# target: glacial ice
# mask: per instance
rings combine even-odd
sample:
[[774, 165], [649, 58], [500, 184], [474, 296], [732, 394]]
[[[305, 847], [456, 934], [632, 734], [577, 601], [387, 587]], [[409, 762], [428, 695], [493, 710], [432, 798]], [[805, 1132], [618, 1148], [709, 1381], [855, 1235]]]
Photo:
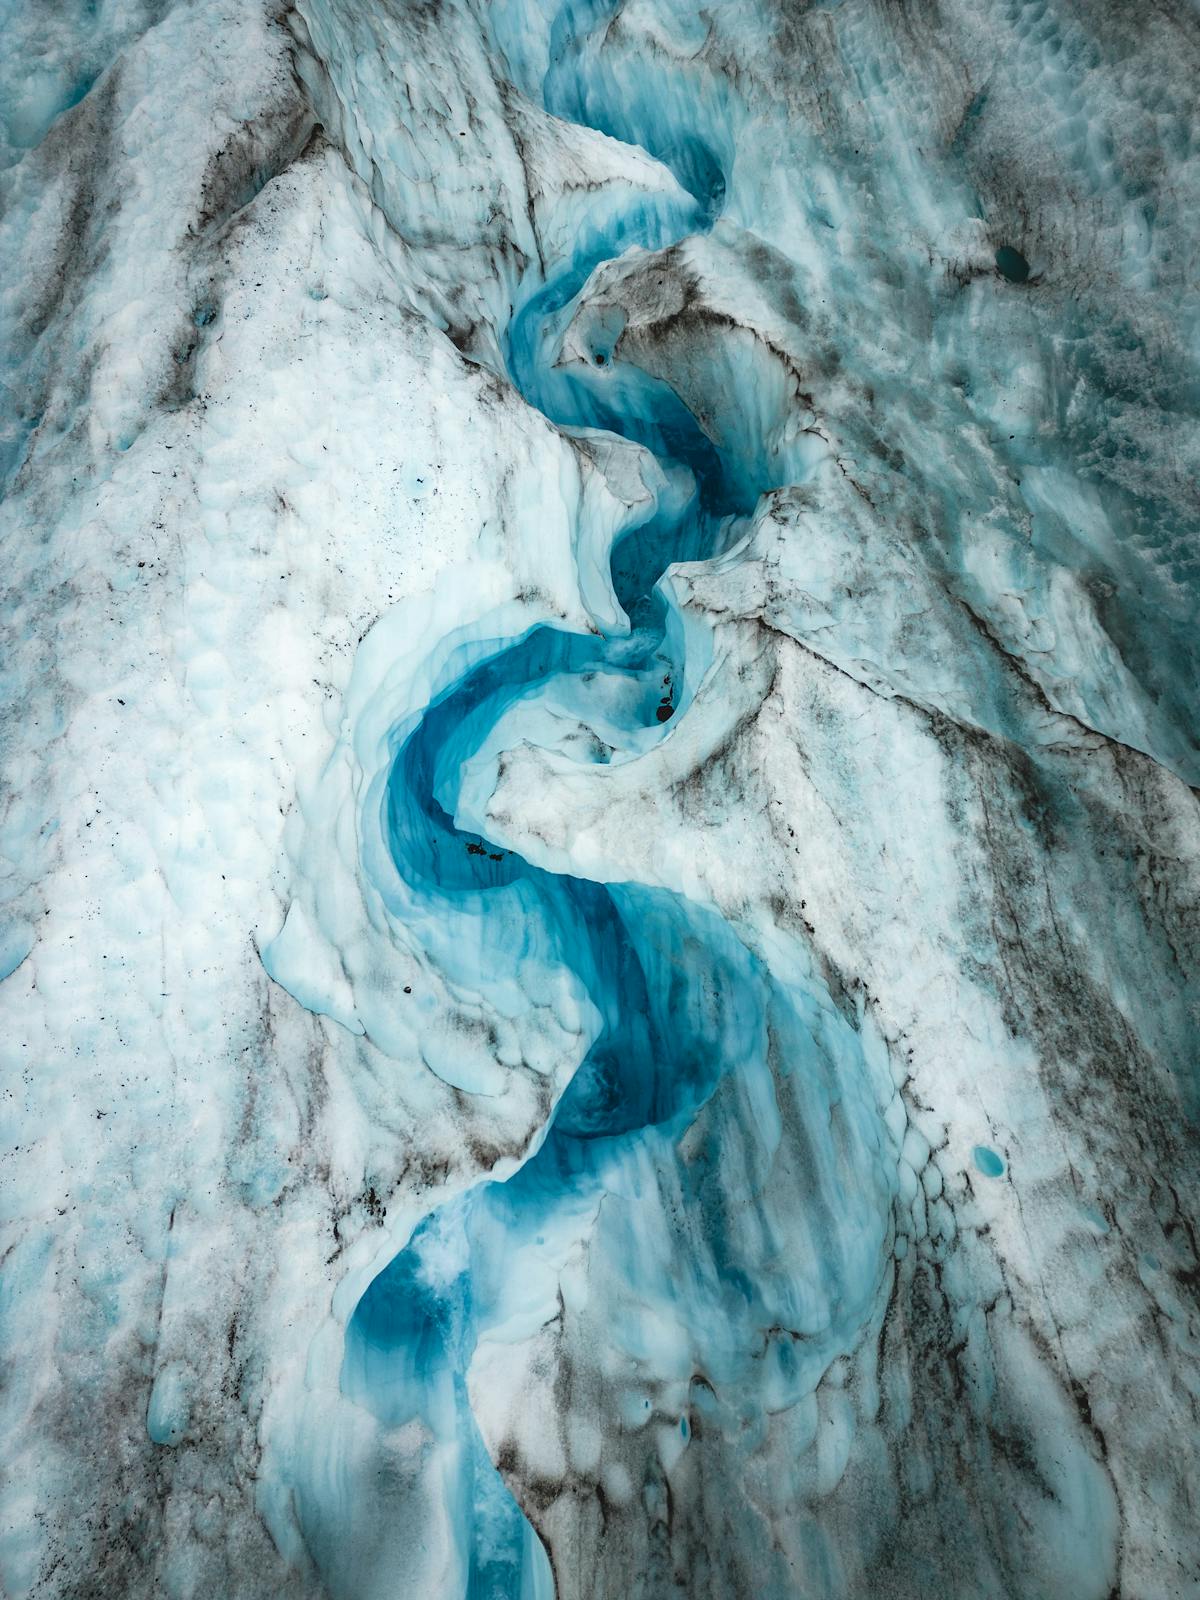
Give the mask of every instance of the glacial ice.
[[7, 1595], [476, 1600], [875, 1595], [1167, 1600], [1197, 1583], [1196, 1063], [1200, 909], [1197, 569], [1195, 12], [1158, 0], [1136, 13], [1053, 0], [680, 5], [679, 0], [213, 0], [13, 1], [0, 80], [6, 705], [0, 989], [4, 1086], [0, 1588]]

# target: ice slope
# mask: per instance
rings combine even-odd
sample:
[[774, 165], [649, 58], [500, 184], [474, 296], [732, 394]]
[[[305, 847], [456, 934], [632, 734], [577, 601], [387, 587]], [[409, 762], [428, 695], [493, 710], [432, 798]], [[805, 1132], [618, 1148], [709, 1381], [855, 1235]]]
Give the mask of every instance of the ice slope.
[[647, 1596], [1181, 1596], [1196, 1579], [1196, 754], [1195, 15], [1160, 4], [1126, 15], [1055, 5], [718, 4], [300, 4], [15, 9], [4, 93], [4, 377], [6, 625], [3, 1334], [7, 1378], [0, 1584], [12, 1595]]

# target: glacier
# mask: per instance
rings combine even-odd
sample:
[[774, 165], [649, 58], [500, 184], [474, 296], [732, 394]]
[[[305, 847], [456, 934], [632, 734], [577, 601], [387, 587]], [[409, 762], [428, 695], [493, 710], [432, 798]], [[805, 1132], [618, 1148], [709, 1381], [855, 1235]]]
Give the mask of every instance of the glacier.
[[670, 0], [8, 0], [0, 75], [0, 516], [5, 558], [0, 1030], [3, 1076], [0, 1591], [16, 1600], [119, 1595], [194, 1600], [593, 1600], [615, 1598], [1170, 1600], [1199, 1592], [1200, 746], [1198, 320], [1200, 17], [1188, 3], [1080, 6], [1077, 0], [715, 0], [701, 9]]

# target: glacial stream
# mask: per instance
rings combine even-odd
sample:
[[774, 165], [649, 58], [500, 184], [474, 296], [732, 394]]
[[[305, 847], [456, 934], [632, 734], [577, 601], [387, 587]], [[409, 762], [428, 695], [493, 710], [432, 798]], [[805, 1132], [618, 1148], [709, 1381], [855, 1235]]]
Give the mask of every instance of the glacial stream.
[[[521, 1317], [574, 1247], [590, 1246], [621, 1265], [602, 1315], [612, 1335], [612, 1365], [635, 1374], [671, 1368], [680, 1328], [692, 1348], [689, 1402], [664, 1416], [648, 1385], [614, 1383], [609, 1399], [624, 1428], [670, 1430], [675, 1454], [730, 1407], [745, 1423], [760, 1406], [781, 1411], [812, 1392], [830, 1362], [853, 1346], [886, 1280], [887, 1180], [859, 1181], [877, 1164], [880, 1129], [864, 1085], [858, 1037], [813, 996], [787, 992], [718, 915], [660, 890], [550, 874], [454, 820], [466, 769], [503, 717], [506, 746], [519, 738], [521, 710], [548, 697], [595, 731], [584, 759], [607, 761], [642, 752], [684, 713], [682, 643], [658, 580], [673, 562], [707, 560], [735, 541], [754, 500], [670, 388], [620, 362], [612, 341], [594, 341], [590, 365], [559, 363], [563, 333], [592, 269], [631, 248], [658, 249], [714, 225], [725, 198], [720, 160], [697, 136], [664, 130], [652, 154], [669, 167], [695, 202], [687, 213], [631, 196], [630, 213], [518, 304], [505, 337], [511, 382], [559, 428], [632, 441], [652, 451], [664, 477], [654, 510], [613, 547], [611, 582], [630, 626], [588, 636], [540, 626], [518, 640], [497, 640], [430, 704], [397, 752], [387, 787], [385, 832], [398, 872], [435, 907], [472, 908], [490, 961], [516, 969], [532, 950], [573, 970], [596, 1011], [595, 1036], [529, 1158], [506, 1182], [488, 1181], [431, 1212], [360, 1300], [348, 1329], [342, 1389], [389, 1427], [418, 1418], [449, 1453], [448, 1495], [471, 1600], [542, 1600], [556, 1592], [549, 1556], [495, 1466], [473, 1414], [467, 1375], [479, 1341]], [[604, 83], [588, 83], [570, 31], [600, 25], [598, 8], [563, 10], [544, 90], [548, 109], [618, 135], [629, 132], [621, 107], [604, 107]], [[805, 1221], [790, 1240], [775, 1239], [765, 1214], [750, 1226], [785, 1125], [800, 1117], [802, 1163], [793, 1178]], [[750, 1151], [740, 1162], [746, 1191], [732, 1198], [716, 1170], [731, 1123]], [[727, 1105], [701, 1128], [698, 1118], [725, 1084]], [[674, 1328], [646, 1309], [667, 1293]], [[779, 1105], [778, 1078], [789, 1079], [788, 1105]], [[668, 1494], [663, 1481], [635, 1492]]]

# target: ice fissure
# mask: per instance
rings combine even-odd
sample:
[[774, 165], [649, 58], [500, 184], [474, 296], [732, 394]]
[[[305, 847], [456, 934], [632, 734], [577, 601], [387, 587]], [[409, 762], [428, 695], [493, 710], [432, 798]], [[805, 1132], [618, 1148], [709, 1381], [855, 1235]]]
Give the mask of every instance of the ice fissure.
[[1123, 13], [1064, 0], [760, 0], [304, 0], [18, 5], [12, 25], [27, 71], [0, 63], [0, 244], [19, 267], [0, 294], [7, 790], [0, 813], [3, 1190], [0, 1589], [20, 1600], [166, 1595], [172, 1600], [700, 1600], [969, 1596], [974, 1600], [1174, 1600], [1195, 1582], [1200, 1330], [1196, 1231], [1200, 920], [1195, 299], [1200, 29], [1170, 0]]

